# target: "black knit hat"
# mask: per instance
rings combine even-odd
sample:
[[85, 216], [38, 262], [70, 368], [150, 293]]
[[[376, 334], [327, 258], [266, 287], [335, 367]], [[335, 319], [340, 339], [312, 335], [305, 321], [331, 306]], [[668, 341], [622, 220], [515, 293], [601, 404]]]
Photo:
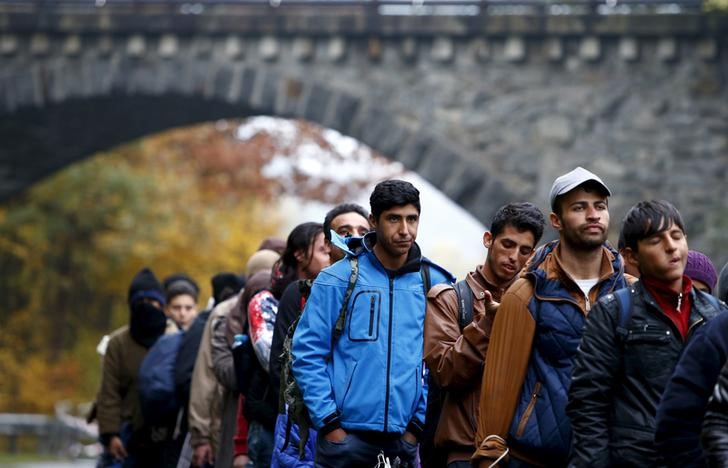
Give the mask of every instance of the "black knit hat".
[[213, 293], [213, 297], [216, 305], [233, 295], [237, 294], [245, 285], [245, 278], [241, 275], [229, 272], [222, 272], [224, 273], [219, 273], [212, 277], [211, 281]]
[[131, 305], [139, 300], [143, 298], [148, 298], [156, 300], [162, 304], [165, 304], [165, 297], [161, 286], [158, 280], [154, 274], [149, 268], [145, 267], [135, 275], [129, 287], [128, 298], [128, 303]]

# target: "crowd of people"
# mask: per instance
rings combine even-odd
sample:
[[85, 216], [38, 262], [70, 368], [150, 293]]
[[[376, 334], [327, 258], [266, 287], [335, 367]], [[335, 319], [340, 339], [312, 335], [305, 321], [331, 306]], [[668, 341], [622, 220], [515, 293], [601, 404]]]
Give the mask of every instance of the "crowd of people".
[[298, 224], [285, 239], [266, 239], [248, 261], [243, 275], [222, 272], [211, 279], [213, 295], [204, 311], [197, 311], [199, 288], [191, 277], [179, 273], [161, 281], [146, 267], [131, 280], [128, 293], [129, 323], [102, 340], [102, 381], [91, 418], [97, 419], [103, 451], [98, 467], [380, 467], [605, 466], [728, 466], [728, 313], [728, 264], [719, 275], [709, 257], [688, 248], [687, 229], [677, 209], [667, 201], [640, 201], [630, 208], [622, 221], [616, 249], [608, 240], [610, 188], [595, 174], [579, 166], [555, 179], [550, 191], [548, 222], [559, 238], [539, 245], [548, 219], [534, 203], [514, 201], [498, 209], [483, 236], [483, 260], [460, 282], [422, 252], [416, 241], [421, 211], [419, 192], [410, 182], [389, 179], [376, 185], [370, 196], [370, 213], [357, 204], [338, 204], [322, 221]]

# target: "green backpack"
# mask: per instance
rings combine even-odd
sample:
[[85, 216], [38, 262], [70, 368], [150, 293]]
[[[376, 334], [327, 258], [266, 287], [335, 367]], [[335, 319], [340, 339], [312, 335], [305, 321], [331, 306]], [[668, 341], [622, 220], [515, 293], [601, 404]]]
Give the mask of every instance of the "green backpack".
[[[309, 430], [313, 427], [308, 410], [304, 402], [302, 393], [292, 372], [292, 355], [291, 350], [294, 333], [300, 319], [300, 316], [292, 323], [287, 332], [283, 345], [283, 351], [281, 355], [281, 381], [279, 405], [279, 413], [286, 413], [288, 417], [285, 432], [285, 440], [281, 450], [286, 449], [290, 441], [291, 428], [294, 423], [298, 426], [300, 435], [299, 450], [299, 458], [303, 459], [305, 452], [305, 447], [308, 441]], [[333, 351], [333, 346], [344, 328], [349, 300], [356, 284], [359, 272], [357, 257], [350, 257], [351, 273], [339, 314], [333, 333], [331, 345]], [[302, 309], [308, 297], [312, 285], [310, 281], [302, 281], [300, 285], [302, 297]]]

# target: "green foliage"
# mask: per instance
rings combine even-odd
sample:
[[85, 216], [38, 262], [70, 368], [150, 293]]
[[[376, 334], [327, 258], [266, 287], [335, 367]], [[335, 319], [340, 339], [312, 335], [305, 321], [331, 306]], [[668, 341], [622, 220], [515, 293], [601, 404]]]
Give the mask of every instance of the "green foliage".
[[210, 293], [209, 278], [219, 271], [241, 272], [249, 255], [253, 253], [263, 238], [277, 232], [277, 219], [264, 213], [263, 204], [269, 197], [258, 181], [260, 162], [244, 153], [230, 133], [207, 125], [189, 129], [180, 129], [126, 145], [74, 165], [44, 181], [0, 209], [0, 296], [4, 305], [0, 306], [0, 411], [51, 411], [55, 401], [66, 399], [80, 401], [92, 399], [99, 383], [100, 361], [95, 349], [100, 337], [127, 321], [126, 290], [135, 272], [148, 264], [160, 278], [184, 270], [202, 285], [201, 306]]

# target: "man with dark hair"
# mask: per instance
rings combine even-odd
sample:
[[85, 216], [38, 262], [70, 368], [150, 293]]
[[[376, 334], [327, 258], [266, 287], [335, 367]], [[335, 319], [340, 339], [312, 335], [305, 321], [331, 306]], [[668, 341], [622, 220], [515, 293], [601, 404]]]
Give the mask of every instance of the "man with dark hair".
[[566, 413], [566, 396], [571, 376], [572, 363], [576, 353], [586, 315], [598, 298], [626, 285], [620, 255], [606, 242], [609, 220], [608, 197], [611, 193], [599, 177], [583, 168], [579, 167], [555, 179], [550, 192], [550, 223], [559, 233], [559, 239], [537, 249], [521, 276], [505, 293], [494, 321], [485, 361], [476, 440], [476, 451], [472, 460], [480, 466], [488, 466], [510, 455], [512, 465], [526, 464], [553, 466], [565, 466], [570, 450], [571, 429]]
[[428, 294], [427, 312], [425, 324], [425, 359], [434, 380], [445, 392], [439, 396], [444, 399], [439, 421], [434, 421], [437, 426], [434, 443], [439, 452], [445, 452], [447, 467], [469, 467], [475, 440], [477, 415], [484, 362], [497, 305], [506, 289], [510, 286], [530, 256], [542, 236], [545, 222], [543, 213], [532, 203], [511, 203], [500, 208], [493, 218], [490, 231], [486, 231], [483, 236], [483, 243], [487, 251], [485, 262], [468, 275], [465, 281], [467, 288], [464, 292], [472, 295], [471, 324], [462, 324], [460, 318], [460, 300], [454, 286], [444, 284], [433, 287]]
[[[281, 377], [282, 359], [285, 341], [291, 332], [290, 327], [299, 318], [308, 299], [313, 279], [295, 281], [286, 288], [279, 303], [272, 340], [269, 372], [271, 383], [271, 389], [275, 394], [277, 401], [280, 397], [280, 392], [286, 392], [281, 387]], [[334, 264], [345, 256], [344, 251], [332, 244], [332, 231], [340, 237], [363, 237], [370, 229], [368, 214], [364, 208], [357, 204], [347, 203], [335, 206], [325, 216], [323, 226], [325, 239], [329, 252], [330, 264]], [[271, 467], [306, 466], [313, 465], [316, 442], [316, 432], [310, 429], [307, 447], [304, 456], [300, 458], [298, 443], [293, 443], [294, 440], [300, 440], [300, 429], [295, 422], [289, 422], [284, 406], [276, 421], [275, 441]], [[284, 450], [283, 447], [287, 438], [289, 442]]]
[[691, 335], [707, 321], [719, 313], [716, 301], [692, 286], [690, 278], [684, 275], [688, 249], [683, 221], [677, 209], [666, 201], [642, 201], [632, 207], [625, 216], [622, 226], [625, 242], [625, 259], [640, 270], [640, 281], [628, 288], [604, 297], [589, 314], [574, 367], [567, 411], [572, 423], [573, 437], [571, 465], [579, 467], [626, 466], [664, 466], [667, 461], [660, 458], [653, 441], [655, 434], [657, 406], [685, 344]]
[[422, 353], [426, 295], [429, 286], [453, 280], [450, 274], [424, 257], [415, 241], [420, 217], [419, 191], [407, 181], [389, 180], [377, 184], [370, 198], [371, 208], [370, 222], [375, 230], [362, 238], [350, 237], [343, 243], [334, 242], [345, 251], [347, 257], [321, 272], [316, 279], [293, 338], [292, 353], [292, 369], [315, 428], [318, 432], [316, 466], [369, 467], [376, 465], [379, 453], [393, 461], [399, 457], [402, 466], [413, 466], [417, 450], [417, 440], [424, 422], [427, 391], [424, 383]]
[[167, 317], [173, 320], [179, 328], [186, 331], [191, 325], [198, 314], [197, 300], [199, 291], [197, 284], [185, 274], [176, 274], [166, 278], [163, 284], [166, 298], [165, 313]]

